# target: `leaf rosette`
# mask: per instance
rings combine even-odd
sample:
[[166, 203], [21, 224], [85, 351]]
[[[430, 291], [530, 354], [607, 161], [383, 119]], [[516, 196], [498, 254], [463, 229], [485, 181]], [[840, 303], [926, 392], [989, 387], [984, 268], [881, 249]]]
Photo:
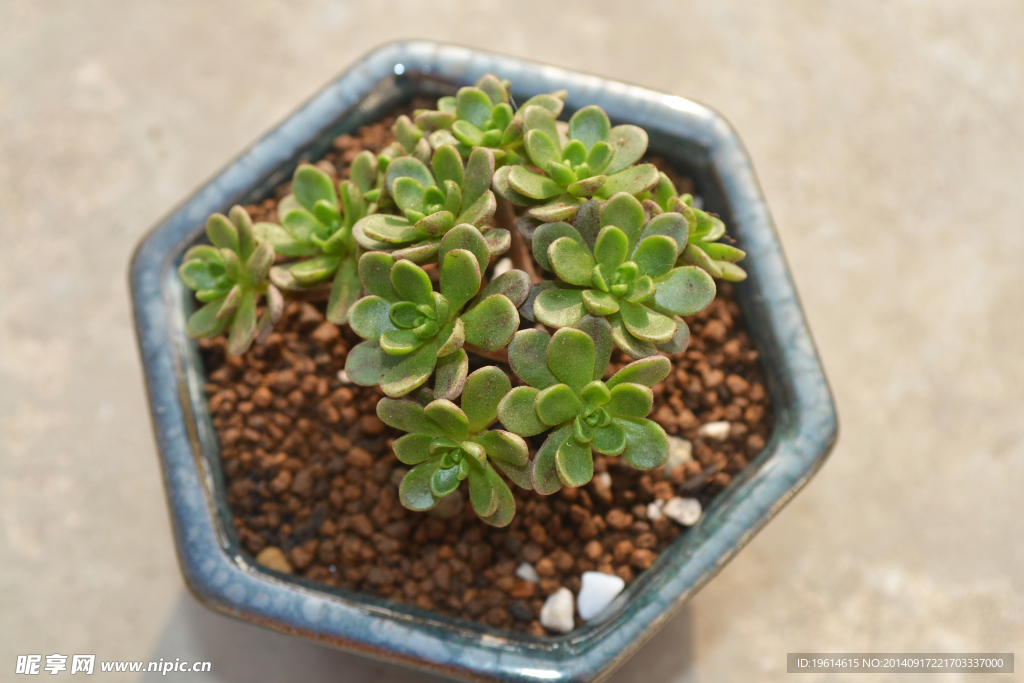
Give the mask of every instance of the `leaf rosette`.
[[487, 429], [497, 418], [497, 405], [512, 387], [509, 379], [499, 368], [483, 367], [467, 377], [460, 407], [448, 399], [435, 399], [425, 406], [408, 399], [380, 399], [376, 413], [387, 425], [408, 433], [394, 442], [394, 453], [403, 464], [414, 466], [403, 478], [399, 490], [400, 500], [405, 507], [414, 510], [426, 510], [435, 506], [440, 499], [453, 493], [463, 482], [468, 480], [469, 498], [475, 512], [486, 523], [499, 527], [507, 525], [515, 514], [515, 502], [509, 487], [495, 469], [503, 471], [518, 485], [529, 488], [531, 484], [527, 445], [521, 437], [508, 431]]
[[662, 172], [658, 185], [653, 192], [655, 198], [643, 201], [645, 208], [655, 216], [669, 211], [681, 214], [688, 220], [689, 234], [688, 244], [680, 256], [679, 263], [700, 267], [714, 277], [728, 281], [743, 281], [748, 276], [744, 269], [736, 264], [747, 255], [744, 251], [731, 245], [718, 242], [725, 236], [726, 226], [721, 219], [693, 206], [693, 196], [687, 193], [680, 196], [669, 178]]
[[292, 260], [288, 263], [273, 268], [270, 277], [277, 286], [288, 291], [305, 290], [332, 282], [326, 312], [328, 320], [340, 325], [346, 322], [348, 310], [361, 293], [357, 270], [357, 248], [352, 232], [353, 225], [362, 217], [376, 212], [383, 178], [379, 173], [379, 162], [386, 162], [386, 156], [380, 160], [369, 151], [363, 151], [352, 161], [349, 180], [341, 180], [337, 186], [327, 174], [314, 166], [304, 165], [297, 168], [293, 176], [292, 193], [281, 199], [277, 208], [281, 225], [261, 221], [255, 227], [257, 234], [271, 243], [278, 255]]
[[592, 105], [578, 110], [570, 119], [564, 131], [552, 112], [540, 106], [524, 106], [521, 111], [525, 127], [524, 149], [535, 170], [523, 165], [502, 167], [495, 173], [493, 184], [496, 191], [514, 204], [531, 207], [527, 214], [542, 221], [571, 221], [585, 200], [591, 197], [608, 198], [622, 191], [634, 196], [646, 192], [657, 184], [659, 177], [657, 169], [651, 164], [634, 165], [647, 150], [648, 137], [644, 129], [631, 125], [611, 126], [607, 114], [599, 107]]
[[[280, 292], [267, 280], [275, 255], [271, 244], [255, 235], [251, 219], [243, 207], [233, 206], [228, 217], [216, 213], [207, 220], [206, 232], [211, 244], [194, 246], [187, 251], [178, 272], [184, 284], [196, 292], [196, 298], [204, 304], [188, 318], [186, 330], [191, 338], [206, 337], [211, 339], [229, 331], [228, 351], [236, 355], [246, 352], [257, 337], [267, 334], [280, 317], [283, 309], [283, 299]], [[267, 297], [267, 309], [257, 321], [257, 306], [262, 295]]]
[[655, 356], [636, 361], [624, 367], [606, 382], [601, 380], [610, 359], [613, 346], [610, 327], [606, 320], [589, 316], [580, 321], [577, 328], [561, 328], [552, 336], [537, 329], [518, 331], [509, 346], [508, 353], [512, 371], [527, 385], [514, 388], [498, 404], [498, 417], [507, 430], [525, 437], [551, 430], [532, 463], [531, 476], [533, 488], [543, 494], [553, 493], [563, 486], [579, 487], [590, 481], [593, 475], [593, 451], [610, 456], [622, 456], [630, 465], [639, 469], [650, 469], [661, 465], [668, 456], [668, 437], [658, 424], [646, 418], [653, 405], [652, 386], [666, 378], [672, 366], [665, 356]]
[[494, 167], [494, 156], [490, 150], [483, 148], [473, 149], [465, 166], [455, 147], [443, 145], [433, 152], [430, 167], [417, 158], [410, 156], [399, 157], [389, 164], [385, 180], [385, 186], [402, 215], [377, 214], [368, 216], [354, 224], [354, 237], [367, 250], [392, 252], [396, 257], [422, 264], [437, 261], [441, 240], [454, 226], [467, 225], [480, 232], [490, 255], [500, 255], [509, 249], [510, 236], [507, 230], [485, 227], [496, 212], [496, 200], [489, 186]]
[[489, 352], [505, 347], [519, 326], [518, 308], [529, 292], [529, 278], [523, 271], [512, 270], [496, 278], [481, 291], [481, 273], [487, 263], [488, 253], [482, 237], [472, 226], [458, 226], [447, 234], [439, 246], [439, 291], [435, 291], [427, 273], [415, 263], [381, 252], [369, 252], [360, 257], [359, 276], [368, 295], [357, 301], [350, 312], [349, 323], [354, 332], [366, 340], [352, 349], [346, 361], [346, 372], [353, 382], [363, 385], [380, 385], [385, 394], [392, 397], [403, 396], [422, 386], [437, 368], [434, 390], [435, 398], [453, 399], [462, 391], [468, 372], [468, 356], [463, 347], [466, 343]]
[[559, 279], [536, 284], [522, 315], [554, 328], [572, 327], [586, 314], [607, 318], [616, 344], [634, 359], [653, 355], [659, 350], [675, 353], [684, 350], [689, 340], [689, 332], [683, 317], [701, 311], [715, 298], [715, 281], [702, 269], [688, 265], [675, 265], [687, 244], [689, 226], [683, 214], [666, 212], [647, 221], [642, 203], [628, 193], [617, 193], [603, 207], [593, 199], [577, 215], [573, 224], [558, 222], [542, 224], [531, 233], [534, 257], [543, 268], [556, 274]]

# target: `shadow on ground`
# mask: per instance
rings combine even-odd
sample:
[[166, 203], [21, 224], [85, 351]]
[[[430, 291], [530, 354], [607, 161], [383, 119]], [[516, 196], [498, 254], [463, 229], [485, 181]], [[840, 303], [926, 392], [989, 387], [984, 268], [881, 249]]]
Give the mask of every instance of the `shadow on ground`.
[[[449, 679], [418, 673], [336, 650], [221, 615], [201, 606], [189, 594], [182, 594], [163, 631], [148, 661], [208, 661], [213, 664], [211, 673], [143, 673], [140, 683], [168, 683], [179, 680], [194, 683], [275, 683], [288, 680], [301, 680], [305, 683], [380, 683], [398, 681], [405, 683], [440, 683]], [[691, 613], [687, 606], [610, 679], [607, 683], [692, 683], [693, 642]]]

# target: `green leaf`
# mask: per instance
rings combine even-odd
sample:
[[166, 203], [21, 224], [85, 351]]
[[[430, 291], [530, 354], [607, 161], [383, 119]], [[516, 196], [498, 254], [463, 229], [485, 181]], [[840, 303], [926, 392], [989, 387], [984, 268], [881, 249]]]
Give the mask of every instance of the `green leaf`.
[[503, 273], [490, 282], [478, 295], [478, 299], [482, 300], [495, 294], [501, 294], [505, 296], [517, 307], [522, 305], [529, 293], [531, 285], [529, 276], [524, 271], [518, 270], [511, 270]]
[[670, 354], [681, 353], [687, 349], [690, 337], [690, 332], [688, 326], [681, 318], [676, 318], [677, 328], [672, 338], [668, 341], [657, 345], [659, 351]]
[[411, 301], [417, 304], [433, 305], [433, 299], [431, 295], [433, 288], [429, 277], [425, 271], [409, 261], [402, 260], [396, 262], [392, 268], [391, 275], [391, 282], [395, 289], [404, 300]]
[[458, 223], [470, 224], [479, 228], [491, 220], [496, 212], [497, 206], [496, 200], [492, 192], [487, 191], [472, 204], [462, 204], [465, 208], [458, 215], [456, 219]]
[[601, 229], [595, 244], [594, 254], [596, 261], [609, 271], [613, 271], [626, 260], [629, 247], [629, 239], [625, 232], [614, 226], [609, 225]]
[[596, 243], [596, 239], [602, 226], [601, 223], [601, 215], [604, 207], [602, 201], [595, 199], [590, 199], [580, 206], [579, 210], [575, 216], [573, 226], [583, 239], [588, 248], [593, 249]]
[[370, 294], [376, 295], [388, 301], [397, 301], [400, 297], [391, 282], [391, 271], [396, 261], [391, 255], [381, 252], [369, 252], [364, 254], [359, 258], [358, 270], [361, 282], [366, 291]]
[[350, 179], [361, 192], [365, 194], [371, 190], [375, 186], [378, 170], [378, 165], [377, 160], [372, 152], [365, 150], [357, 155], [353, 160], [350, 167]]
[[381, 297], [372, 295], [360, 299], [353, 305], [349, 313], [349, 323], [353, 331], [362, 338], [374, 340], [378, 339], [382, 333], [397, 329], [389, 316], [390, 303]]
[[652, 343], [638, 339], [628, 332], [624, 325], [620, 314], [614, 314], [606, 318], [611, 326], [611, 334], [616, 346], [621, 350], [633, 358], [637, 359], [655, 355], [657, 352], [657, 347]]
[[218, 298], [208, 303], [192, 314], [187, 321], [186, 332], [190, 338], [196, 338], [213, 336], [216, 331], [223, 330], [229, 322], [220, 320], [217, 315], [223, 302], [223, 298]]
[[599, 174], [608, 166], [615, 151], [607, 142], [599, 141], [592, 146], [587, 157], [587, 163], [590, 168], [592, 173]]
[[359, 344], [350, 351], [346, 359], [345, 372], [354, 383], [364, 386], [372, 386], [377, 385], [383, 375], [402, 360], [402, 357], [385, 355], [377, 340], [369, 340]]
[[537, 218], [545, 222], [566, 221], [572, 221], [580, 206], [584, 203], [583, 199], [578, 198], [563, 194], [550, 202], [541, 206], [536, 206], [528, 210], [528, 214], [532, 217]]
[[645, 216], [642, 204], [628, 193], [618, 193], [607, 202], [601, 215], [600, 224], [602, 228], [612, 225], [618, 228], [627, 236], [630, 249], [636, 244], [644, 224]]
[[560, 140], [554, 115], [547, 109], [542, 106], [532, 105], [521, 107], [520, 113], [522, 114], [527, 130], [539, 130], [544, 132], [554, 144], [558, 147], [560, 157], [561, 151]]
[[243, 260], [247, 260], [252, 253], [255, 246], [252, 221], [247, 211], [242, 206], [234, 205], [229, 212], [229, 218], [235, 227], [239, 237], [239, 248], [238, 253]]
[[747, 255], [744, 251], [730, 245], [718, 243], [705, 243], [700, 246], [709, 257], [717, 261], [735, 262], [743, 259]]
[[403, 211], [415, 211], [421, 213], [426, 213], [425, 189], [417, 180], [407, 177], [402, 177], [396, 179], [392, 189], [392, 195], [399, 208]]
[[593, 449], [605, 455], [615, 456], [621, 454], [624, 449], [626, 444], [625, 431], [614, 421], [603, 427], [595, 427], [594, 432], [593, 439], [591, 443]]
[[227, 348], [228, 353], [234, 355], [240, 355], [249, 349], [255, 337], [256, 327], [256, 314], [255, 293], [250, 290], [244, 293], [231, 325]]
[[288, 257], [299, 257], [311, 255], [316, 253], [316, 247], [295, 239], [290, 232], [281, 226], [266, 222], [255, 223], [254, 232], [257, 237], [270, 243], [277, 255]]
[[637, 419], [620, 418], [613, 421], [625, 430], [626, 444], [622, 454], [623, 459], [636, 469], [647, 470], [660, 466], [668, 459], [668, 442], [666, 433], [657, 423], [643, 418]]
[[297, 168], [293, 176], [292, 190], [297, 201], [309, 211], [313, 211], [314, 207], [318, 201], [324, 201], [337, 209], [338, 203], [333, 181], [327, 174], [314, 166], [304, 165]]
[[559, 163], [561, 160], [561, 155], [555, 142], [542, 130], [529, 130], [524, 137], [525, 148], [532, 162], [537, 166], [541, 168], [546, 168], [549, 163]]
[[716, 287], [713, 279], [707, 272], [695, 266], [683, 266], [672, 270], [665, 279], [658, 282], [654, 303], [660, 308], [682, 316], [692, 315], [706, 308], [716, 296]]
[[646, 151], [648, 144], [648, 136], [645, 130], [637, 126], [626, 124], [611, 128], [607, 140], [613, 150], [613, 157], [604, 172], [608, 174], [613, 174], [629, 167], [641, 158]]
[[461, 319], [456, 318], [450, 327], [451, 331], [441, 347], [437, 351], [438, 359], [455, 352], [463, 347], [465, 340], [465, 334], [464, 325]]
[[685, 247], [688, 239], [689, 225], [685, 217], [678, 213], [668, 212], [657, 216], [647, 223], [640, 237], [641, 241], [645, 238], [652, 235], [662, 235], [671, 238], [675, 243], [677, 257]]
[[350, 309], [358, 299], [361, 291], [361, 282], [357, 270], [357, 264], [353, 256], [343, 259], [339, 265], [332, 287], [327, 306], [326, 313], [327, 320], [336, 324], [341, 325], [348, 322], [348, 314]]
[[534, 105], [542, 107], [551, 113], [553, 117], [558, 117], [561, 113], [564, 106], [564, 98], [561, 99], [553, 94], [541, 94], [532, 97], [522, 104], [521, 110]]
[[321, 237], [324, 228], [312, 213], [300, 207], [280, 214], [283, 227], [297, 240], [302, 243], [309, 243], [314, 236]]
[[488, 525], [500, 528], [508, 525], [514, 517], [516, 509], [515, 500], [509, 488], [491, 467], [487, 467], [487, 477], [491, 483], [494, 501], [494, 510], [491, 514], [481, 518]]
[[563, 194], [563, 189], [555, 182], [549, 178], [529, 170], [522, 166], [513, 166], [507, 175], [508, 185], [517, 192], [529, 198], [536, 199], [546, 199]]
[[322, 283], [331, 278], [336, 272], [341, 260], [338, 256], [319, 256], [295, 263], [288, 268], [289, 272], [300, 285], [307, 287]]
[[465, 325], [466, 343], [491, 352], [508, 345], [520, 324], [518, 312], [512, 302], [503, 295], [492, 295], [470, 308], [461, 318]]
[[595, 343], [584, 331], [568, 327], [564, 327], [555, 332], [547, 348], [546, 354], [547, 364], [557, 378], [577, 393], [592, 380], [595, 360]]
[[544, 389], [558, 383], [557, 379], [547, 366], [547, 350], [551, 337], [545, 332], [535, 329], [528, 329], [517, 332], [510, 343], [508, 349], [509, 363], [515, 375], [531, 386], [540, 389]]
[[431, 164], [433, 168], [434, 175], [439, 185], [444, 185], [446, 181], [453, 181], [461, 188], [464, 178], [464, 172], [462, 159], [457, 150], [452, 145], [442, 145], [434, 151]]
[[656, 168], [651, 164], [643, 164], [632, 166], [620, 171], [608, 174], [607, 180], [597, 194], [601, 197], [610, 197], [619, 192], [625, 192], [634, 196], [651, 189], [657, 184], [659, 176]]
[[606, 319], [589, 315], [584, 317], [576, 324], [575, 328], [587, 334], [593, 341], [595, 352], [592, 380], [598, 380], [602, 378], [610, 360], [614, 344], [611, 334], [611, 327]]
[[213, 245], [220, 249], [227, 249], [235, 252], [239, 252], [239, 239], [237, 230], [233, 224], [226, 217], [221, 214], [214, 214], [209, 217], [206, 226], [207, 235]]
[[627, 383], [651, 387], [667, 378], [673, 366], [667, 357], [655, 355], [635, 361], [623, 367], [608, 380], [607, 385], [611, 388]]
[[504, 85], [498, 77], [493, 74], [485, 74], [476, 82], [475, 86], [487, 94], [493, 104], [497, 105], [503, 102], [508, 102], [509, 98], [508, 93]]
[[540, 391], [536, 398], [535, 407], [537, 415], [541, 421], [550, 426], [558, 425], [577, 416], [582, 408], [582, 403], [570, 387], [565, 384], [556, 384]]
[[588, 249], [579, 242], [571, 237], [561, 237], [552, 242], [548, 249], [548, 258], [555, 272], [562, 281], [579, 286], [588, 286], [592, 283], [591, 275], [595, 262]]
[[606, 384], [603, 381], [595, 380], [588, 383], [580, 392], [580, 398], [586, 403], [600, 406], [606, 404], [610, 399], [610, 392]]
[[434, 474], [439, 468], [440, 459], [435, 459], [418, 465], [409, 471], [402, 480], [399, 489], [399, 496], [401, 504], [407, 509], [415, 511], [423, 511], [431, 509], [438, 502], [431, 490], [430, 482]]
[[581, 236], [574, 227], [564, 222], [543, 223], [534, 230], [532, 241], [533, 253], [538, 263], [546, 270], [550, 271], [554, 270], [548, 257], [548, 249], [553, 242], [562, 237], [568, 237], [579, 243], [582, 247], [587, 248], [586, 244]]
[[209, 289], [213, 289], [217, 287], [218, 283], [218, 278], [211, 274], [209, 264], [206, 262], [198, 260], [191, 260], [183, 263], [178, 270], [179, 276], [184, 284], [192, 290]]
[[571, 327], [577, 324], [586, 312], [584, 307], [581, 290], [571, 289], [556, 289], [543, 290], [534, 301], [533, 313], [537, 321], [554, 328]]
[[415, 227], [403, 216], [396, 216], [381, 214], [374, 214], [361, 219], [354, 228], [353, 232], [357, 239], [360, 230], [367, 236], [386, 245], [402, 244], [422, 239], [425, 235]]
[[537, 204], [537, 201], [520, 193], [510, 186], [509, 179], [509, 174], [513, 168], [518, 168], [518, 166], [502, 166], [496, 170], [493, 176], [493, 180], [492, 187], [497, 194], [518, 206], [525, 206]]
[[493, 104], [490, 98], [483, 90], [473, 87], [463, 87], [457, 92], [456, 99], [457, 111], [459, 118], [469, 122], [478, 128], [483, 129], [491, 117], [491, 112]]
[[460, 442], [468, 439], [468, 419], [464, 412], [450, 400], [442, 399], [436, 399], [427, 405], [424, 409], [425, 416], [438, 425], [442, 430], [445, 436]]
[[497, 418], [497, 409], [501, 400], [511, 389], [511, 383], [505, 372], [494, 366], [485, 366], [471, 373], [467, 378], [462, 393], [461, 406], [469, 421], [469, 432], [477, 433], [487, 428]]
[[745, 280], [748, 277], [746, 271], [742, 268], [732, 263], [724, 262], [716, 262], [722, 272], [722, 279], [728, 281], [737, 282]]
[[425, 434], [434, 437], [446, 436], [444, 428], [430, 418], [424, 408], [417, 403], [407, 399], [397, 399], [384, 397], [377, 402], [376, 412], [379, 418], [389, 426], [408, 433]]
[[606, 175], [596, 175], [567, 184], [566, 192], [575, 197], [591, 198], [603, 187], [607, 179]]
[[484, 447], [488, 455], [495, 460], [500, 461], [518, 467], [524, 467], [528, 462], [529, 450], [525, 441], [519, 436], [513, 433], [500, 430], [491, 430], [474, 440]]
[[657, 278], [669, 272], [674, 265], [677, 255], [675, 242], [672, 238], [662, 235], [651, 235], [641, 240], [632, 259], [637, 265], [641, 275]]
[[576, 140], [571, 140], [562, 151], [561, 157], [566, 166], [570, 168], [578, 167], [587, 160], [587, 149], [583, 142]]
[[511, 243], [511, 236], [509, 230], [485, 227], [480, 230], [488, 248], [489, 256], [494, 257], [499, 256], [505, 253], [509, 250]]
[[458, 477], [459, 473], [459, 467], [455, 466], [447, 469], [441, 468], [437, 469], [432, 476], [430, 485], [431, 491], [435, 497], [441, 498], [455, 491], [461, 482]]
[[[438, 255], [439, 263], [444, 263], [448, 253], [454, 250], [466, 250], [472, 253], [476, 258], [477, 271], [476, 280], [477, 288], [480, 283], [480, 275], [487, 267], [490, 254], [488, 245], [479, 229], [469, 224], [464, 224], [453, 227], [441, 240]], [[442, 283], [445, 278], [442, 270]]]
[[410, 355], [406, 356], [396, 365], [385, 372], [380, 381], [380, 385], [385, 394], [392, 397], [404, 396], [423, 385], [432, 373], [436, 365], [439, 351], [451, 335], [455, 327], [455, 323], [449, 323], [432, 339]]
[[419, 128], [425, 132], [431, 132], [450, 127], [456, 118], [455, 114], [441, 111], [422, 111], [415, 114], [414, 121]]
[[614, 313], [619, 310], [619, 305], [616, 298], [611, 294], [597, 290], [583, 290], [582, 295], [583, 301], [590, 313], [594, 316], [606, 316]]
[[598, 142], [603, 142], [607, 140], [611, 129], [610, 122], [606, 113], [599, 107], [595, 105], [590, 105], [579, 109], [569, 120], [569, 138], [581, 141], [588, 151]]
[[557, 449], [555, 461], [558, 477], [565, 486], [577, 487], [587, 484], [593, 477], [593, 459], [590, 444], [581, 444], [572, 438], [567, 438]]
[[[465, 304], [473, 298], [479, 290], [481, 281], [480, 269], [477, 258], [472, 252], [464, 249], [454, 249], [444, 253], [440, 277], [440, 285], [441, 293], [449, 302], [451, 314], [459, 312]], [[442, 251], [444, 251], [444, 241], [442, 241]]]
[[699, 247], [695, 244], [691, 243], [684, 248], [682, 255], [683, 262], [690, 264], [703, 270], [715, 277], [721, 277], [722, 273], [721, 268]]
[[485, 470], [474, 468], [470, 470], [469, 483], [470, 500], [473, 508], [477, 515], [481, 517], [487, 517], [495, 512], [498, 501], [494, 491], [494, 482], [486, 474]]
[[547, 430], [549, 426], [540, 421], [536, 413], [535, 404], [536, 397], [539, 393], [538, 389], [531, 387], [521, 386], [514, 388], [501, 399], [498, 408], [498, 416], [501, 423], [507, 430], [524, 437], [532, 436]]
[[557, 453], [561, 445], [572, 438], [572, 424], [561, 427], [550, 434], [538, 451], [533, 463], [533, 489], [542, 495], [549, 495], [558, 491], [562, 485], [557, 469], [556, 462]]
[[[398, 329], [389, 331], [382, 333], [379, 339], [380, 345], [383, 351], [390, 355], [408, 355], [423, 345], [424, 341], [414, 330], [406, 329]], [[436, 323], [432, 328], [436, 330]]]
[[529, 491], [533, 488], [532, 473], [532, 463], [528, 460], [521, 466], [513, 465], [500, 460], [495, 459], [492, 462], [496, 469], [501, 471], [519, 487]]
[[453, 400], [462, 392], [467, 379], [468, 371], [468, 357], [464, 349], [459, 349], [455, 352], [439, 358], [435, 374], [434, 393], [435, 398]]
[[658, 343], [663, 343], [672, 338], [676, 328], [676, 324], [673, 320], [642, 305], [625, 301], [620, 301], [620, 314], [627, 330], [634, 336], [641, 340]]
[[534, 308], [535, 300], [540, 293], [549, 289], [558, 289], [560, 283], [552, 280], [543, 280], [531, 286], [530, 291], [525, 301], [520, 305], [519, 309], [521, 318], [528, 320], [532, 322], [536, 322], [536, 318]]
[[487, 193], [491, 186], [495, 163], [494, 155], [491, 150], [484, 148], [477, 148], [470, 153], [467, 163], [464, 180], [461, 184], [463, 193], [463, 206], [469, 206], [474, 204]]
[[399, 177], [409, 177], [418, 181], [424, 188], [437, 185], [429, 168], [421, 161], [411, 156], [404, 156], [394, 159], [388, 166], [385, 181], [385, 186], [389, 193], [393, 193], [393, 184]]
[[433, 437], [428, 434], [417, 433], [415, 434], [407, 434], [395, 440], [392, 448], [398, 460], [404, 464], [409, 465], [415, 465], [425, 461], [431, 457], [430, 449], [429, 448]]
[[604, 407], [612, 416], [632, 417], [646, 417], [650, 412], [653, 406], [653, 393], [651, 389], [640, 384], [620, 383], [611, 388], [611, 397], [609, 403]]
[[455, 120], [451, 127], [451, 132], [461, 145], [474, 148], [485, 143], [484, 132], [479, 128], [470, 122], [463, 120]]

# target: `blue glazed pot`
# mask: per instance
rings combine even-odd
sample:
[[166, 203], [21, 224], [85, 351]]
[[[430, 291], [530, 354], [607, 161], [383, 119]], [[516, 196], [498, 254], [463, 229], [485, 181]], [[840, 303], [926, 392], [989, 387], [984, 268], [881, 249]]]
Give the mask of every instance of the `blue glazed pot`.
[[[218, 611], [350, 651], [468, 681], [598, 681], [627, 659], [763, 527], [818, 469], [836, 440], [838, 416], [767, 208], [746, 153], [732, 128], [712, 110], [679, 97], [513, 58], [432, 42], [406, 42], [386, 45], [360, 61], [235, 160], [157, 226], [140, 243], [129, 267], [135, 321], [179, 559], [188, 586], [203, 603]], [[650, 132], [650, 148], [694, 180], [707, 208], [721, 214], [748, 257], [743, 264], [750, 278], [736, 287], [746, 325], [760, 353], [774, 409], [774, 433], [766, 448], [712, 503], [699, 523], [680, 537], [595, 621], [560, 638], [535, 638], [280, 574], [257, 565], [237, 541], [227, 501], [216, 436], [203, 392], [204, 372], [196, 344], [184, 334], [193, 299], [175, 272], [186, 249], [201, 239], [206, 218], [233, 205], [259, 202], [290, 176], [299, 161], [321, 157], [335, 136], [371, 122], [413, 96], [450, 94], [490, 71], [510, 80], [518, 102], [536, 93], [568, 89], [567, 111], [598, 103], [616, 123], [635, 123]]]

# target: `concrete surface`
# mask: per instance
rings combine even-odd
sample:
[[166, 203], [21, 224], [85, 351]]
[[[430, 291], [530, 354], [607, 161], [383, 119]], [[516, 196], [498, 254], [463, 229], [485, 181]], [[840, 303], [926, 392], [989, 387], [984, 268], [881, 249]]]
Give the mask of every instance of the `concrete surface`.
[[[360, 55], [392, 38], [425, 36], [522, 55], [691, 97], [724, 112], [744, 138], [761, 178], [838, 401], [842, 433], [833, 457], [812, 484], [671, 624], [615, 677], [614, 681], [783, 681], [788, 651], [1024, 651], [1024, 151], [1024, 6], [1016, 2], [738, 2], [473, 2], [201, 2], [0, 0], [0, 611], [0, 668], [6, 681], [17, 654], [96, 653], [101, 660], [209, 655], [215, 681], [283, 681], [282, 666], [304, 667], [303, 680], [415, 680], [407, 675], [207, 614], [187, 601], [174, 557], [131, 327], [125, 273], [131, 249], [148, 227], [224, 163]], [[885, 677], [805, 675], [799, 680], [860, 681]]]

